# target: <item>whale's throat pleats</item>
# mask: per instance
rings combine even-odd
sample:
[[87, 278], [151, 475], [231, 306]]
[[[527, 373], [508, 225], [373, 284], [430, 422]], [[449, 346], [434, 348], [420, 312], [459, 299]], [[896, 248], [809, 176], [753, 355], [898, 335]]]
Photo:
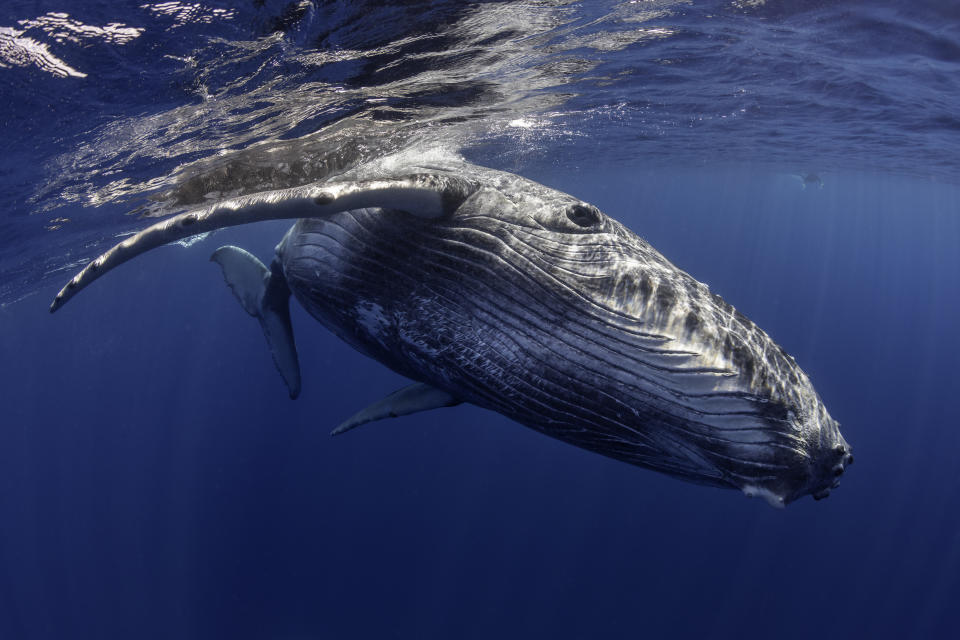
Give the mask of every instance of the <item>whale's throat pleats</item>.
[[[351, 344], [402, 374], [445, 391], [459, 399], [500, 412], [528, 426], [587, 449], [708, 484], [762, 483], [781, 473], [800, 446], [785, 417], [777, 417], [767, 398], [746, 390], [742, 373], [697, 336], [710, 336], [711, 327], [687, 319], [706, 289], [688, 277], [676, 278], [676, 269], [642, 241], [638, 245], [611, 220], [592, 232], [557, 230], [524, 215], [491, 215], [491, 193], [481, 207], [464, 206], [453, 215], [427, 220], [397, 210], [363, 209], [340, 213], [322, 220], [300, 220], [280, 248], [284, 271], [293, 293], [310, 313]], [[573, 213], [571, 220], [590, 220], [582, 211]], [[499, 210], [513, 206], [505, 200]]]

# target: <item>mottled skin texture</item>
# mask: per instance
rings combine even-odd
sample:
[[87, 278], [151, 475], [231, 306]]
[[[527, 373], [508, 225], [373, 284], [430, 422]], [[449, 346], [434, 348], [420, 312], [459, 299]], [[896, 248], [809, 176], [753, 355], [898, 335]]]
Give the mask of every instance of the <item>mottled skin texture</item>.
[[614, 458], [704, 484], [736, 488], [781, 506], [807, 493], [825, 498], [853, 457], [806, 375], [762, 330], [619, 223], [573, 197], [514, 175], [448, 160], [437, 166], [390, 158], [339, 174], [333, 181], [232, 199], [170, 218], [128, 239], [95, 260], [59, 293], [50, 310], [54, 311], [101, 274], [149, 248], [203, 231], [265, 219], [299, 218], [277, 248], [276, 274], [282, 274], [295, 298], [318, 320], [356, 348], [411, 379], [437, 387], [463, 401], [494, 410], [543, 433]]

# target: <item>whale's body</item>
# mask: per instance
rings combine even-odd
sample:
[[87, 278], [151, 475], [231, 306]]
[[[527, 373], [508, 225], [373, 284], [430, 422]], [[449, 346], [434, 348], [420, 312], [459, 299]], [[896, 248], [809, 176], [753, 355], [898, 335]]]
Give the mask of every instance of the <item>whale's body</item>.
[[762, 330], [619, 223], [573, 197], [519, 177], [461, 162], [439, 167], [407, 165], [340, 176], [335, 181], [228, 201], [164, 221], [104, 254], [60, 293], [53, 309], [101, 273], [145, 249], [200, 231], [267, 218], [299, 218], [280, 243], [270, 271], [240, 249], [224, 248], [214, 255], [245, 308], [260, 319], [293, 396], [300, 386], [286, 303], [289, 292], [317, 320], [362, 352], [417, 383], [356, 416], [350, 426], [378, 418], [464, 402], [490, 409], [543, 433], [601, 454], [702, 484], [736, 488], [780, 506], [806, 494], [825, 498], [853, 456], [805, 374]]

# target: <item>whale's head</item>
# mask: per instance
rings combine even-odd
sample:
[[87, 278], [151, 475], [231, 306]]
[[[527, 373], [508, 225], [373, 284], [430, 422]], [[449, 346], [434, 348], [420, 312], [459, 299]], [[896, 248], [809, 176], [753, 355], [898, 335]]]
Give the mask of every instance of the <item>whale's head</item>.
[[808, 494], [818, 501], [828, 496], [853, 461], [852, 451], [806, 375], [792, 357], [744, 315], [673, 264], [641, 238], [588, 203], [534, 183], [516, 184], [521, 178], [499, 174], [473, 194], [454, 215], [467, 220], [480, 216], [499, 221], [490, 228], [502, 241], [502, 253], [522, 252], [522, 277], [538, 283], [551, 296], [556, 314], [554, 325], [571, 327], [569, 331], [555, 330], [555, 337], [570, 349], [564, 354], [570, 385], [591, 391], [603, 406], [592, 407], [593, 414], [608, 419], [602, 438], [582, 438], [578, 444], [611, 456], [700, 483], [732, 487], [781, 507]]

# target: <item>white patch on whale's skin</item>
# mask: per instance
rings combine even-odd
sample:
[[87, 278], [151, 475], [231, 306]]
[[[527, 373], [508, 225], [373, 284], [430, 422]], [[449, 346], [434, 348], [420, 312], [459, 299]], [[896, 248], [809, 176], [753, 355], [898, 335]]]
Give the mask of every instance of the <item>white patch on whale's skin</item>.
[[382, 306], [376, 303], [364, 300], [355, 306], [355, 316], [357, 324], [364, 328], [371, 337], [381, 344], [385, 346], [385, 338], [391, 324], [386, 315]]
[[742, 490], [745, 495], [751, 498], [759, 496], [763, 498], [773, 507], [781, 509], [785, 507], [785, 502], [784, 498], [765, 488], [752, 485], [745, 485]]

